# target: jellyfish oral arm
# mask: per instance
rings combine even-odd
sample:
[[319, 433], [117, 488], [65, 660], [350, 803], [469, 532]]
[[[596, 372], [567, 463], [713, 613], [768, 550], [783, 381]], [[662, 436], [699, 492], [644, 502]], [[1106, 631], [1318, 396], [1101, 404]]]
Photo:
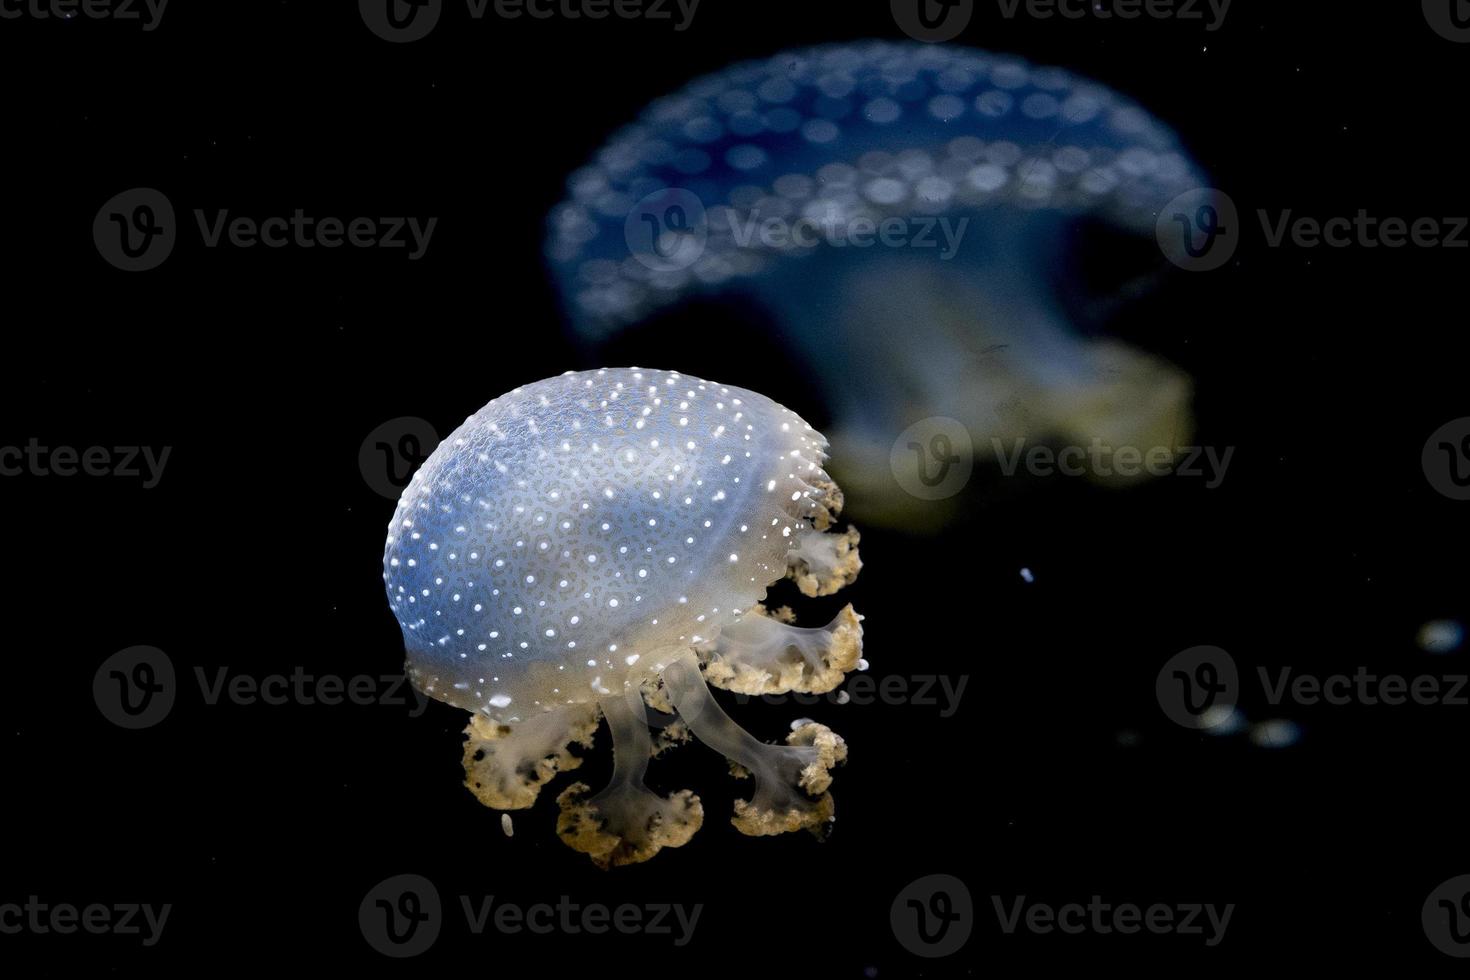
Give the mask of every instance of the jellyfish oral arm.
[[751, 801], [736, 801], [733, 823], [742, 832], [756, 837], [804, 829], [823, 835], [833, 816], [830, 769], [846, 760], [847, 750], [843, 740], [821, 724], [806, 723], [789, 734], [787, 746], [761, 743], [732, 720], [715, 701], [700, 674], [697, 658], [691, 653], [666, 666], [662, 676], [675, 707], [696, 738], [748, 772], [756, 781]]
[[1035, 219], [1033, 228], [1017, 227], [1015, 220], [999, 222], [952, 261], [885, 255], [811, 257], [800, 272], [772, 275], [759, 292], [811, 364], [840, 360], [836, 369], [822, 372], [826, 393], [839, 421], [831, 433], [835, 458], [847, 464], [840, 477], [848, 489], [870, 504], [889, 489], [889, 456], [896, 434], [930, 414], [957, 418], [971, 434], [974, 454], [988, 458], [1018, 440], [1091, 446], [1096, 439], [1111, 447], [1135, 446], [1143, 450], [1184, 445], [1193, 432], [1192, 385], [1187, 375], [1166, 361], [1112, 339], [1092, 340], [1074, 327], [1040, 272], [1050, 227], [1060, 236], [1061, 222]]
[[862, 651], [861, 618], [849, 603], [825, 628], [800, 628], [767, 613], [754, 612], [724, 630], [710, 650], [706, 673], [706, 681], [720, 688], [744, 694], [825, 693], [840, 685], [848, 672], [858, 665]]
[[562, 811], [558, 821], [558, 831], [570, 846], [589, 855], [598, 866], [605, 868], [644, 861], [664, 847], [678, 847], [686, 843], [702, 825], [703, 811], [699, 798], [686, 789], [662, 798], [647, 787], [644, 779], [653, 750], [642, 694], [634, 686], [620, 695], [608, 696], [599, 702], [613, 740], [614, 768], [608, 787], [589, 798], [586, 783], [573, 783], [557, 798]]
[[610, 784], [598, 797], [608, 796], [633, 790], [642, 790], [649, 760], [652, 753], [652, 741], [649, 733], [646, 710], [641, 696], [635, 689], [620, 697], [607, 697], [600, 702], [613, 741], [614, 767]]
[[855, 580], [862, 566], [857, 547], [860, 540], [859, 532], [851, 528], [842, 533], [805, 535], [797, 547], [788, 553], [788, 577], [794, 580], [803, 595], [810, 597], [831, 595]]
[[542, 713], [513, 726], [500, 724], [483, 714], [474, 714], [465, 730], [464, 766], [467, 787], [484, 805], [501, 810], [527, 809], [534, 804], [542, 787], [559, 773], [579, 767], [582, 759], [569, 750], [574, 743], [590, 748], [596, 730], [598, 717], [596, 705], [573, 705]]

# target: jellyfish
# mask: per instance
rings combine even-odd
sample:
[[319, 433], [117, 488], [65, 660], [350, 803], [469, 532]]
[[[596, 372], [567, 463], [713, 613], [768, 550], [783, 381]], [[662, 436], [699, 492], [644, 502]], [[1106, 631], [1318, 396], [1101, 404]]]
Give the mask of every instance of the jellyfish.
[[1249, 732], [1250, 741], [1257, 747], [1267, 749], [1279, 749], [1292, 747], [1301, 740], [1302, 730], [1298, 724], [1288, 719], [1272, 719], [1251, 726]]
[[[1120, 94], [1068, 72], [974, 49], [877, 41], [791, 51], [709, 75], [652, 104], [570, 177], [567, 198], [550, 212], [546, 253], [575, 332], [592, 344], [691, 297], [737, 298], [764, 311], [787, 349], [813, 372], [830, 418], [835, 470], [862, 518], [908, 524], [924, 509], [894, 476], [896, 440], [906, 429], [930, 419], [955, 420], [968, 438], [945, 441], [972, 458], [998, 456], [1030, 441], [1174, 452], [1192, 433], [1192, 380], [1166, 360], [1094, 333], [1097, 322], [1158, 281], [1166, 255], [1152, 240], [1167, 202], [1202, 186], [1198, 171], [1170, 130]], [[1143, 270], [1092, 296], [1081, 288], [1083, 230], [1100, 228], [1130, 246], [1150, 236]], [[1096, 466], [1088, 474], [1105, 483], [1120, 479]]]
[[[837, 526], [844, 495], [824, 470], [829, 443], [797, 415], [763, 395], [670, 372], [627, 368], [565, 374], [509, 391], [467, 419], [412, 475], [390, 523], [384, 557], [384, 586], [404, 639], [409, 679], [426, 695], [470, 712], [463, 759], [467, 787], [480, 802], [501, 812], [529, 808], [554, 776], [577, 769], [605, 721], [614, 752], [611, 781], [597, 792], [578, 781], [558, 795], [560, 839], [604, 868], [645, 861], [663, 848], [684, 845], [703, 823], [703, 802], [688, 789], [660, 795], [645, 780], [652, 759], [693, 738], [727, 756], [735, 775], [754, 780], [750, 798], [735, 801], [732, 823], [749, 836], [807, 830], [823, 838], [834, 820], [831, 769], [847, 760], [847, 744], [824, 724], [802, 720], [779, 745], [762, 742], [741, 728], [713, 697], [707, 685], [756, 694], [833, 691], [862, 658], [862, 618], [848, 605], [825, 627], [797, 627], [788, 608], [767, 609], [767, 588], [788, 577], [804, 596], [830, 595], [855, 579], [861, 567], [856, 529]], [[649, 709], [670, 720], [652, 736]]]
[[1462, 645], [1465, 635], [1465, 628], [1459, 621], [1451, 619], [1440, 619], [1427, 622], [1419, 629], [1416, 639], [1420, 649], [1431, 654], [1445, 654], [1454, 652]]

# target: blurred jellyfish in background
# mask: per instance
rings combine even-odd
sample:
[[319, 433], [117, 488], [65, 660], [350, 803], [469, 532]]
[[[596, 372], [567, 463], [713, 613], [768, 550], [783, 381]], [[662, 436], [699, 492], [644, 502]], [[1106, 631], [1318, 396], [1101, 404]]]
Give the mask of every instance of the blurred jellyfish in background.
[[1298, 743], [1302, 737], [1301, 727], [1294, 722], [1284, 719], [1273, 719], [1250, 726], [1249, 735], [1252, 744], [1259, 748], [1268, 749], [1288, 748]]
[[[927, 524], [935, 509], [902, 490], [890, 466], [890, 453], [903, 430], [930, 417], [953, 418], [969, 432], [973, 455], [987, 456], [1020, 440], [1148, 448], [1184, 445], [1192, 432], [1192, 380], [1170, 363], [1113, 340], [1087, 338], [1081, 329], [1098, 313], [1147, 288], [1165, 264], [1151, 240], [1166, 203], [1204, 183], [1172, 132], [1126, 98], [1084, 78], [977, 50], [915, 43], [866, 42], [792, 51], [710, 75], [653, 104], [569, 178], [569, 197], [550, 214], [547, 252], [572, 323], [592, 343], [692, 296], [738, 297], [764, 308], [781, 331], [781, 341], [813, 374], [831, 417], [836, 471], [858, 516], [903, 525]], [[1086, 300], [1079, 243], [1085, 226], [1149, 247], [1145, 272]]]
[[1236, 734], [1242, 731], [1248, 723], [1243, 713], [1235, 705], [1215, 705], [1208, 709], [1200, 716], [1199, 727], [1210, 734], [1223, 736]]
[[1443, 619], [1426, 622], [1417, 633], [1417, 642], [1420, 649], [1428, 653], [1440, 655], [1454, 652], [1462, 646], [1465, 634], [1464, 626], [1456, 620]]
[[1302, 729], [1297, 723], [1289, 719], [1270, 719], [1260, 722], [1252, 722], [1239, 707], [1231, 705], [1219, 705], [1209, 709], [1201, 716], [1199, 727], [1202, 732], [1217, 737], [1245, 736], [1253, 747], [1263, 749], [1282, 749], [1296, 745], [1302, 738]]

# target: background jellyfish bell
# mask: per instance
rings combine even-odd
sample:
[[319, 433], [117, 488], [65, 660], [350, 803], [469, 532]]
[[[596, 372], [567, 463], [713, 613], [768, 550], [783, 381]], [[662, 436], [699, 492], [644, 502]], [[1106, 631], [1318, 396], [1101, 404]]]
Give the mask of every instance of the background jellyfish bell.
[[[1203, 182], [1173, 133], [1118, 93], [1065, 72], [962, 47], [867, 41], [808, 49], [731, 67], [652, 104], [638, 122], [618, 133], [569, 184], [570, 198], [553, 211], [547, 250], [572, 323], [585, 338], [600, 340], [692, 296], [747, 297], [768, 312], [786, 352], [801, 359], [821, 388], [842, 470], [858, 510], [903, 524], [923, 520], [924, 507], [901, 490], [889, 469], [889, 451], [900, 431], [930, 416], [951, 416], [969, 428], [979, 455], [1014, 437], [1089, 445], [1093, 439], [1145, 447], [1178, 445], [1192, 430], [1190, 379], [1167, 361], [1116, 342], [1086, 336], [1130, 297], [1145, 294], [1165, 263], [1152, 239], [1164, 204]], [[1108, 227], [1143, 245], [1102, 284], [1079, 275], [1075, 243], [1087, 225]]]

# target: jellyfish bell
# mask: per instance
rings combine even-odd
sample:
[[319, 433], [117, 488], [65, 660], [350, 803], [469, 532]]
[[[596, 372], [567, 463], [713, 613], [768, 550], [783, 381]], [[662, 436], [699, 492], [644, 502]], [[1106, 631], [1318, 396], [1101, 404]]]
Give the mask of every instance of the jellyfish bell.
[[[711, 699], [705, 683], [751, 693], [826, 692], [860, 662], [862, 628], [850, 605], [826, 628], [802, 628], [762, 606], [768, 587], [787, 576], [806, 595], [829, 595], [853, 580], [860, 568], [857, 532], [835, 526], [843, 495], [825, 472], [827, 441], [795, 414], [760, 394], [671, 372], [631, 368], [569, 373], [519, 388], [488, 403], [445, 440], [410, 479], [390, 524], [384, 557], [384, 586], [405, 641], [409, 678], [427, 695], [470, 712], [464, 756], [467, 786], [483, 804], [501, 810], [527, 809], [557, 773], [577, 768], [605, 719], [615, 750], [612, 782], [598, 793], [577, 782], [560, 794], [559, 835], [602, 867], [638, 862], [688, 841], [703, 821], [703, 805], [690, 791], [656, 795], [644, 782], [650, 758], [692, 737], [726, 754], [755, 783], [752, 799], [737, 803], [734, 824], [750, 835], [825, 828], [831, 820], [830, 769], [847, 758], [843, 740], [819, 723], [802, 724], [781, 746], [765, 745], [746, 733]], [[652, 739], [648, 707], [678, 718]]]
[[[1120, 343], [1084, 337], [1068, 301], [1077, 277], [1074, 243], [1083, 224], [1104, 224], [1140, 241], [1154, 237], [1165, 204], [1202, 184], [1197, 170], [1168, 129], [1118, 93], [1065, 72], [970, 49], [913, 43], [870, 42], [793, 51], [710, 75], [653, 104], [571, 177], [568, 197], [550, 216], [547, 252], [575, 329], [594, 342], [694, 295], [748, 297], [768, 311], [792, 350], [810, 366], [833, 417], [834, 460], [851, 497], [866, 513], [906, 523], [936, 506], [903, 490], [890, 467], [890, 452], [900, 432], [935, 415], [957, 419], [968, 431], [973, 454], [987, 457], [1015, 439], [1151, 449], [1184, 445], [1192, 431], [1191, 380], [1171, 363]], [[1148, 288], [1149, 274], [1130, 281], [1132, 291]], [[1162, 267], [1164, 256], [1155, 245], [1149, 263]]]

